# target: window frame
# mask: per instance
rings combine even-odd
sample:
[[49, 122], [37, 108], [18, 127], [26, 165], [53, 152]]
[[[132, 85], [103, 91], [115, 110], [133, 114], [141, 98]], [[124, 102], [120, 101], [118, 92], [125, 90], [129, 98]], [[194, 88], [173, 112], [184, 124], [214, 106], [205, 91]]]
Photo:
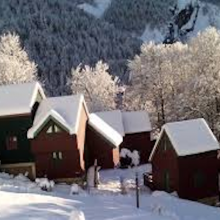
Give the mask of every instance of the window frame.
[[47, 129], [46, 132], [48, 135], [60, 133], [62, 132], [62, 130], [59, 126], [55, 124], [51, 124]]
[[61, 151], [56, 151], [52, 152], [52, 159], [55, 161], [62, 161], [63, 159], [63, 152]]

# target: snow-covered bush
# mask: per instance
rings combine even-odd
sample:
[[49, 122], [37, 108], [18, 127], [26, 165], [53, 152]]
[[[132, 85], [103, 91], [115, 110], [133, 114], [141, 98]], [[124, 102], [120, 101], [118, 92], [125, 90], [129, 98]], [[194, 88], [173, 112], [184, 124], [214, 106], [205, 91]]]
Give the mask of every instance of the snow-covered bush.
[[120, 157], [121, 165], [122, 167], [127, 166], [138, 166], [140, 162], [140, 158], [139, 153], [137, 150], [134, 150], [132, 153], [129, 149], [125, 148], [122, 148], [120, 152]]
[[35, 181], [38, 186], [44, 191], [52, 191], [53, 189], [55, 184], [54, 181], [49, 180], [46, 178], [37, 178]]
[[131, 155], [132, 161], [132, 165], [134, 166], [138, 166], [140, 162], [140, 158], [139, 153], [137, 150], [134, 150]]
[[70, 195], [74, 195], [79, 194], [79, 188], [78, 184], [72, 184], [71, 186]]
[[83, 212], [79, 210], [76, 210], [72, 211], [72, 212], [70, 216], [69, 220], [85, 220], [85, 217]]

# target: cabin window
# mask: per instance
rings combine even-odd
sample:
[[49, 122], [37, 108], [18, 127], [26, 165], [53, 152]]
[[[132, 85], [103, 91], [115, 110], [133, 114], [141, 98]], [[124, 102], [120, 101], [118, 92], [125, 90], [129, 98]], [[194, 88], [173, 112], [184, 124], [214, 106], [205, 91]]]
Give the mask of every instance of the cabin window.
[[61, 130], [58, 126], [54, 125], [54, 132], [57, 133], [61, 132]]
[[47, 131], [48, 135], [50, 133], [54, 133], [53, 132], [52, 126], [50, 126]]
[[54, 125], [51, 125], [47, 130], [47, 132], [45, 133], [49, 134], [53, 133], [57, 133], [61, 132], [61, 130], [58, 126]]
[[204, 174], [200, 171], [198, 171], [198, 172], [194, 174], [194, 187], [197, 188], [203, 187], [205, 183], [205, 178]]
[[63, 159], [63, 155], [62, 152], [53, 152], [52, 154], [52, 158], [55, 160], [62, 160]]
[[6, 139], [6, 144], [7, 150], [16, 150], [17, 148], [17, 143], [18, 145], [17, 141], [18, 143], [17, 138], [16, 136], [11, 136]]

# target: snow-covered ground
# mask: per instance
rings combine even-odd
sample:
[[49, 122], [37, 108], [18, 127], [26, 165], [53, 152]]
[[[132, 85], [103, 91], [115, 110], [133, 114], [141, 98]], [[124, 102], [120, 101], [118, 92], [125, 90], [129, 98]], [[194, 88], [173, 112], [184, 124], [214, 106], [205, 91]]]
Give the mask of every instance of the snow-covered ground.
[[[204, 205], [197, 203], [179, 199], [164, 192], [156, 192], [152, 193], [144, 187], [141, 180], [140, 209], [136, 209], [135, 204], [134, 181], [136, 171], [141, 177], [143, 172], [149, 171], [152, 167], [148, 166], [141, 166], [136, 169], [100, 171], [100, 179], [101, 183], [99, 189], [88, 192], [81, 190], [78, 195], [71, 195], [71, 186], [64, 184], [55, 185], [53, 192], [45, 192], [40, 190], [38, 186], [22, 176], [14, 178], [6, 174], [0, 174], [0, 219], [9, 220], [13, 219], [22, 220], [69, 220], [71, 213], [74, 220], [81, 220], [85, 215], [85, 219], [92, 220], [145, 220], [149, 219], [154, 220], [216, 220], [220, 219], [220, 209]], [[128, 189], [128, 194], [120, 195], [120, 177], [124, 178]]]
[[85, 3], [78, 5], [78, 8], [82, 9], [86, 12], [96, 17], [97, 18], [101, 18], [105, 11], [107, 10], [111, 3], [111, 0], [94, 0], [94, 4], [93, 5], [91, 4]]

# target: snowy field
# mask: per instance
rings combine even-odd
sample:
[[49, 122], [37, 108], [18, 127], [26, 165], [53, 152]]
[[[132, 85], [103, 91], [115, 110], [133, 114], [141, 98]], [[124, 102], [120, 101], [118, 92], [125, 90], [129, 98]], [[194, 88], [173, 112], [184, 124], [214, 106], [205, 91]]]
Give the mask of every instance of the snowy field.
[[[20, 220], [41, 220], [45, 219], [56, 220], [69, 220], [71, 212], [77, 214], [80, 210], [84, 213], [85, 219], [92, 220], [148, 220], [146, 219], [155, 220], [215, 220], [220, 219], [220, 209], [203, 205], [201, 204], [182, 200], [163, 192], [154, 192], [152, 195], [149, 190], [142, 186], [141, 189], [140, 206], [139, 210], [135, 208], [135, 198], [134, 187], [135, 169], [129, 170], [118, 170], [100, 171], [101, 184], [99, 190], [88, 192], [81, 190], [79, 195], [70, 195], [70, 187], [64, 184], [55, 186], [53, 192], [44, 192], [39, 189], [35, 183], [32, 183], [24, 177], [20, 176], [15, 178], [5, 174], [0, 174], [0, 219], [9, 220], [13, 219]], [[129, 189], [128, 194], [124, 195], [120, 195], [120, 176], [125, 178], [126, 185]], [[144, 171], [149, 170], [150, 166], [142, 166], [138, 168], [139, 176]], [[81, 218], [74, 217], [75, 220], [81, 220]]]

